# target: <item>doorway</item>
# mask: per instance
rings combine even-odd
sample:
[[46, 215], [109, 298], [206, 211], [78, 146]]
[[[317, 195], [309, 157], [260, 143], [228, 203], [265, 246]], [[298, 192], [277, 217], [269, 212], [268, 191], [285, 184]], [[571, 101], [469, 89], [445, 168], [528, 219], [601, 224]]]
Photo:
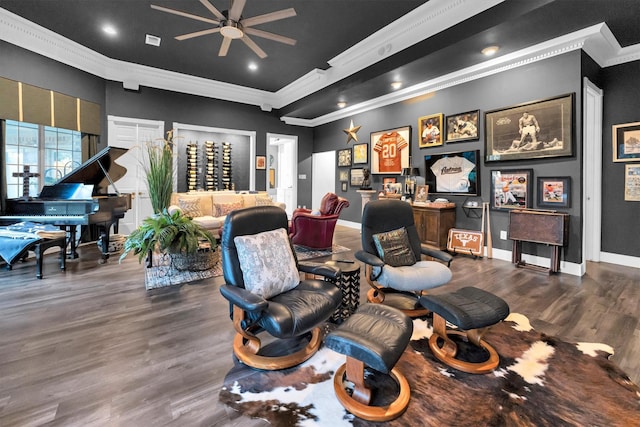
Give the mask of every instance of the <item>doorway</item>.
[[293, 211], [297, 206], [297, 185], [298, 163], [297, 159], [298, 149], [298, 137], [293, 135], [287, 135], [267, 133], [267, 180], [266, 184], [267, 190], [271, 197], [278, 202], [285, 203], [287, 215], [291, 217]]
[[336, 152], [334, 151], [327, 151], [329, 152], [314, 153], [312, 157], [312, 205], [310, 209], [319, 209], [321, 201], [325, 194], [330, 192], [335, 194], [336, 190], [335, 188]]

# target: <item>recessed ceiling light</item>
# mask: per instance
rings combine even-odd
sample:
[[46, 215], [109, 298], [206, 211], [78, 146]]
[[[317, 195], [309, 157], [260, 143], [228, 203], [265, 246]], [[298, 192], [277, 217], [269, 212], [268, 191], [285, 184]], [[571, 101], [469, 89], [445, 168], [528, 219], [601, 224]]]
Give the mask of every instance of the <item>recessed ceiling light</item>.
[[257, 64], [253, 62], [250, 62], [248, 66], [249, 70], [254, 71], [256, 71], [258, 68]]
[[160, 47], [161, 39], [160, 37], [148, 34], [146, 34], [145, 41], [146, 44], [158, 47], [159, 45]]
[[107, 24], [103, 26], [102, 29], [106, 34], [113, 36], [117, 35], [117, 32], [116, 28], [109, 24]]
[[486, 56], [492, 56], [499, 51], [499, 46], [492, 45], [482, 49], [481, 53], [485, 55]]
[[392, 88], [395, 90], [396, 90], [402, 87], [402, 82], [400, 81], [395, 81], [391, 83]]
[[346, 107], [347, 103], [343, 101], [341, 101], [337, 103], [337, 105], [339, 108], [343, 108]]

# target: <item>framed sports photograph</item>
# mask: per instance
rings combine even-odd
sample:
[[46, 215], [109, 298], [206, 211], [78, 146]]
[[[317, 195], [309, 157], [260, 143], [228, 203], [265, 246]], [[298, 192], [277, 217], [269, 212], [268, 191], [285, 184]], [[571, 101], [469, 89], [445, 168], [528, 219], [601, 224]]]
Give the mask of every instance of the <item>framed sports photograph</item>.
[[428, 148], [443, 145], [444, 137], [442, 133], [444, 132], [443, 121], [443, 114], [441, 113], [420, 117], [418, 120], [418, 126], [419, 132], [418, 136], [419, 140], [419, 148]]
[[362, 143], [360, 144], [353, 144], [353, 164], [368, 164], [368, 143]]
[[339, 170], [339, 181], [342, 182], [348, 182], [349, 180], [349, 171], [347, 170]]
[[266, 156], [256, 156], [256, 169], [261, 170], [266, 170]]
[[485, 113], [485, 162], [491, 162], [569, 156], [573, 156], [574, 104], [574, 93], [563, 96], [532, 102]]
[[352, 152], [351, 148], [348, 149], [338, 150], [337, 157], [338, 155], [338, 166], [340, 167], [351, 166], [352, 164]]
[[532, 204], [531, 200], [532, 194], [532, 183], [533, 169], [516, 169], [512, 170], [491, 170], [491, 194], [490, 207], [494, 210], [504, 210], [530, 208]]
[[350, 169], [350, 185], [353, 186], [361, 186], [364, 180], [364, 172], [363, 168], [354, 168]]
[[428, 185], [417, 185], [416, 190], [416, 192], [414, 196], [414, 203], [425, 203], [428, 201], [429, 187]]
[[425, 183], [433, 194], [445, 194], [450, 195], [455, 194], [473, 196], [480, 196], [480, 154], [479, 150], [470, 150], [468, 151], [455, 152], [427, 155], [424, 156], [426, 169], [425, 178]]
[[624, 201], [640, 201], [640, 164], [628, 164], [625, 168], [625, 192]]
[[537, 207], [566, 208], [570, 207], [571, 197], [570, 179], [569, 175], [564, 177], [537, 177]]
[[636, 122], [634, 123], [621, 124], [612, 126], [613, 158], [613, 162], [623, 162], [636, 161], [640, 160], [640, 122]]
[[470, 141], [479, 139], [479, 110], [476, 110], [447, 116], [446, 117], [445, 121], [446, 125], [446, 142]]
[[403, 168], [408, 168], [409, 164], [411, 133], [411, 126], [405, 126], [397, 128], [385, 130], [371, 133], [370, 137], [371, 155], [371, 174], [395, 174], [400, 175]]

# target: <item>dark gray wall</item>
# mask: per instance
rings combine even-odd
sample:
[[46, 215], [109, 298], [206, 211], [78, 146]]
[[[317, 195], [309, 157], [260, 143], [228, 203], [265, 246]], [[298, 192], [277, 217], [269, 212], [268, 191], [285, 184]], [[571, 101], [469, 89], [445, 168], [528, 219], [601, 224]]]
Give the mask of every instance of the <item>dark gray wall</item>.
[[[382, 130], [408, 125], [412, 127], [411, 144], [412, 165], [420, 168], [421, 177], [425, 175], [424, 155], [479, 149], [484, 159], [484, 112], [575, 92], [574, 156], [569, 157], [535, 160], [504, 161], [486, 163], [482, 160], [480, 167], [482, 200], [489, 201], [490, 185], [490, 171], [496, 169], [533, 168], [534, 172], [534, 194], [536, 176], [571, 176], [572, 205], [563, 211], [571, 214], [569, 246], [563, 255], [565, 260], [572, 262], [581, 262], [581, 194], [582, 190], [581, 169], [581, 63], [581, 52], [573, 52], [436, 92], [318, 127], [314, 130], [314, 151], [320, 152], [345, 148], [352, 144], [345, 144], [346, 138], [342, 130], [349, 127], [350, 120], [362, 127], [358, 133], [360, 142], [369, 142], [370, 133]], [[449, 143], [439, 147], [419, 149], [418, 144], [417, 129], [419, 117], [442, 112], [446, 115], [464, 112], [480, 108], [480, 137], [479, 141]], [[511, 251], [511, 241], [499, 239], [500, 230], [508, 230], [508, 212], [491, 211], [493, 243], [494, 247]], [[361, 210], [361, 197], [351, 185], [347, 193], [341, 193], [337, 175], [337, 192], [348, 198], [352, 205], [340, 215], [345, 220], [360, 222]], [[457, 226], [462, 228], [481, 229], [481, 219], [467, 217], [462, 207], [465, 196], [450, 196], [449, 199], [457, 203]], [[527, 253], [549, 256], [549, 248], [525, 243], [523, 250]], [[372, 187], [378, 191], [381, 187], [381, 180], [384, 175], [372, 175]], [[402, 182], [404, 178], [398, 177], [398, 181]]]
[[613, 163], [612, 126], [615, 125], [640, 121], [640, 87], [637, 82], [640, 74], [640, 61], [633, 62], [603, 69], [603, 83], [602, 88], [604, 92], [603, 144], [602, 227], [602, 251], [638, 257], [640, 253], [640, 247], [637, 236], [640, 236], [640, 202], [634, 201], [624, 201], [624, 182], [625, 162]]

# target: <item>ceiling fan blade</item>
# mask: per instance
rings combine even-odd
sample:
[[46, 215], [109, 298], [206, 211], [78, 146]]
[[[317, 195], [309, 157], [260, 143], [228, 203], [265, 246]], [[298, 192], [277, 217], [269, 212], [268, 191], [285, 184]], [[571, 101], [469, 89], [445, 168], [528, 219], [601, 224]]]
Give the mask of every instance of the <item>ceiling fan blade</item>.
[[220, 20], [224, 20], [225, 19], [224, 15], [207, 0], [199, 0], [210, 12]]
[[234, 21], [239, 21], [246, 2], [246, 0], [232, 0], [232, 4], [230, 9], [228, 13], [229, 19], [230, 19]]
[[289, 8], [278, 11], [252, 17], [243, 19], [241, 23], [242, 23], [243, 27], [247, 27], [264, 23], [274, 21], [291, 17], [296, 16], [295, 8]]
[[228, 37], [224, 37], [220, 48], [218, 56], [226, 56], [230, 46], [232, 39]]
[[220, 32], [220, 27], [215, 27], [217, 28], [206, 29], [208, 30], [203, 30], [178, 36], [174, 38], [180, 41], [205, 35], [212, 34]]
[[253, 28], [244, 28], [244, 32], [248, 34], [268, 39], [293, 46], [298, 42], [294, 39], [280, 35]]
[[268, 56], [267, 55], [258, 45], [245, 34], [241, 39], [248, 47], [252, 50], [262, 59], [263, 59]]
[[154, 5], [152, 3], [151, 8], [157, 10], [192, 19], [208, 23], [215, 25], [220, 25], [220, 21], [211, 19], [181, 11], [160, 6]]

